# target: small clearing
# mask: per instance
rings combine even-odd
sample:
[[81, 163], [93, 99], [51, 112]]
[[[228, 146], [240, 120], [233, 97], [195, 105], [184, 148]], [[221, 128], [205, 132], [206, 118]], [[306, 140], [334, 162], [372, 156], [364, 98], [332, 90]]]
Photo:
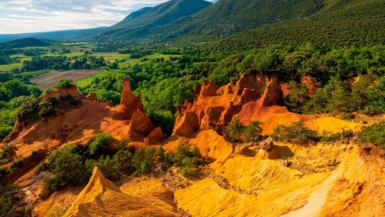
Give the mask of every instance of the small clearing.
[[105, 69], [86, 70], [84, 69], [82, 70], [77, 70], [59, 71], [55, 71], [45, 74], [40, 75], [32, 78], [31, 81], [32, 83], [36, 84], [39, 88], [44, 89], [51, 87], [56, 84], [62, 79], [67, 78], [71, 79], [75, 82], [86, 77], [101, 71]]

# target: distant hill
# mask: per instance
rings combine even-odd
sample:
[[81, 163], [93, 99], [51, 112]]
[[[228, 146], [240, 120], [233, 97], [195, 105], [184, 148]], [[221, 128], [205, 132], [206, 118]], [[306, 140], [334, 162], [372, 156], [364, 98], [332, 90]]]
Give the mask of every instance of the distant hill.
[[48, 46], [50, 45], [52, 41], [50, 40], [44, 39], [26, 38], [24, 39], [19, 39], [8, 42], [2, 43], [0, 43], [0, 49], [9, 48], [14, 48], [31, 47], [41, 47]]
[[81, 38], [88, 33], [91, 32], [97, 31], [102, 29], [106, 27], [101, 27], [99, 28], [88, 29], [72, 30], [54, 31], [50, 32], [34, 33], [14, 34], [8, 34], [0, 35], [0, 43], [14, 40], [19, 39], [28, 38], [32, 38], [49, 39], [59, 41], [63, 41], [76, 40]]
[[[154, 8], [142, 16], [125, 24], [120, 24], [107, 29], [105, 31], [121, 28], [120, 35], [126, 35], [128, 38], [155, 35], [168, 39], [179, 37], [189, 37], [195, 40], [199, 40], [216, 39], [228, 36], [244, 30], [300, 17], [308, 16], [315, 13], [324, 7], [322, 0], [235, 0], [221, 0], [192, 14], [179, 19], [170, 16], [166, 24], [161, 26], [152, 19], [148, 19], [146, 15], [151, 15], [151, 17], [158, 17], [159, 9], [174, 2], [181, 2], [173, 0], [157, 7], [158, 9]], [[198, 0], [187, 0], [189, 4], [197, 5]], [[134, 26], [136, 29], [129, 31], [123, 31], [124, 27], [133, 29]], [[137, 28], [144, 25], [136, 25], [139, 23], [146, 24], [146, 28]], [[116, 34], [113, 30], [111, 33]], [[109, 32], [104, 33], [109, 34]]]
[[208, 49], [234, 51], [245, 50], [271, 44], [296, 45], [303, 45], [307, 43], [317, 44], [326, 46], [349, 47], [353, 46], [358, 47], [378, 45], [385, 44], [385, 36], [384, 32], [385, 26], [385, 0], [325, 0], [324, 7], [318, 12], [305, 18], [291, 20], [286, 22], [282, 22], [250, 30], [244, 31], [216, 42], [208, 45]]
[[191, 15], [213, 4], [203, 0], [172, 0], [152, 8], [144, 8], [138, 11], [131, 14], [122, 21], [117, 24], [113, 26], [100, 31], [100, 35], [111, 35], [120, 36], [128, 33], [134, 30], [151, 28], [161, 26], [177, 20], [183, 17]]

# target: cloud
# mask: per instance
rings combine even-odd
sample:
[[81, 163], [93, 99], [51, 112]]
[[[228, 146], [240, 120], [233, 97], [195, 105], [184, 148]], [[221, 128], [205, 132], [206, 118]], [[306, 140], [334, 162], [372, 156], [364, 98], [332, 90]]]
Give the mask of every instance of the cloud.
[[75, 0], [1, 0], [0, 5], [0, 34], [20, 33], [29, 32], [39, 32], [59, 30], [91, 28], [103, 26], [110, 26], [124, 19], [128, 14], [145, 6], [152, 6], [168, 1], [166, 0], [81, 0], [83, 1]]

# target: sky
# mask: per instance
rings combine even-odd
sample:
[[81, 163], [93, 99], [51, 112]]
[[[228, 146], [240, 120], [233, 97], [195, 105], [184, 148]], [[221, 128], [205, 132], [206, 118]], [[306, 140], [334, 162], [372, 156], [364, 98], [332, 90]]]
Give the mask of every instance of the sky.
[[9, 34], [26, 33], [43, 32], [59, 30], [80, 29], [96, 28], [97, 27], [110, 26], [119, 22], [132, 12], [144, 7], [151, 7], [167, 1], [168, 0], [0, 0], [0, 34]]

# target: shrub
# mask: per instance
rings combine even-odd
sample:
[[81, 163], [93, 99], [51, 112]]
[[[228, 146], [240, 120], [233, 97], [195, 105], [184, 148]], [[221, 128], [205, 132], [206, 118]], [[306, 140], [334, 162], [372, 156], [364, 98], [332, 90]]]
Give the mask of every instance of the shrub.
[[119, 143], [119, 148], [120, 150], [124, 150], [128, 147], [126, 146], [131, 142], [127, 139], [122, 139]]
[[92, 159], [86, 161], [85, 163], [85, 167], [86, 167], [88, 171], [86, 174], [87, 174], [85, 178], [87, 181], [91, 176], [93, 170], [96, 166], [105, 178], [112, 180], [118, 180], [120, 177], [119, 169], [119, 165], [116, 160], [115, 158], [110, 158], [109, 156], [103, 157], [105, 156], [101, 156], [99, 160], [96, 161]]
[[50, 97], [49, 100], [50, 103], [54, 106], [58, 104], [59, 102], [59, 100], [55, 97]]
[[67, 88], [71, 88], [73, 85], [73, 81], [72, 79], [68, 79], [67, 78], [60, 80], [55, 86], [54, 84], [54, 88], [59, 89], [63, 87]]
[[10, 171], [8, 169], [0, 167], [0, 180], [4, 178]]
[[239, 118], [237, 117], [235, 117], [228, 125], [225, 129], [225, 133], [226, 137], [234, 142], [239, 139], [239, 138], [242, 134], [244, 132], [245, 128], [240, 122]]
[[4, 216], [6, 212], [7, 212], [12, 208], [14, 199], [12, 194], [9, 194], [3, 195], [5, 193], [15, 191], [20, 189], [20, 187], [14, 184], [10, 184], [10, 185], [3, 186], [5, 187], [0, 186], [0, 195], [2, 195], [4, 196], [0, 197], [0, 215], [3, 216]]
[[262, 132], [262, 129], [260, 125], [264, 124], [262, 123], [264, 122], [254, 121], [253, 121], [244, 129], [243, 133], [245, 140], [245, 142], [255, 142], [255, 141]]
[[316, 132], [313, 131], [306, 128], [302, 122], [294, 122], [292, 125], [288, 126], [280, 125], [276, 128], [271, 136], [274, 139], [278, 141], [288, 142], [295, 143], [303, 143], [311, 140], [315, 141], [317, 140], [317, 136]]
[[9, 160], [3, 159], [1, 160], [0, 161], [0, 166], [6, 164], [8, 161]]
[[124, 173], [128, 173], [128, 174], [132, 173], [135, 169], [132, 167], [131, 162], [133, 158], [133, 157], [130, 151], [128, 150], [122, 150], [122, 149], [118, 151], [116, 155], [114, 155], [114, 159], [119, 167], [119, 170]]
[[136, 170], [139, 174], [143, 174], [151, 172], [153, 165], [154, 167], [155, 162], [155, 158], [154, 153], [155, 155], [156, 150], [155, 148], [151, 148], [146, 151], [146, 149], [145, 148], [141, 148], [141, 149], [137, 151], [133, 157], [132, 161], [132, 165]]
[[9, 144], [5, 143], [1, 148], [2, 150], [0, 154], [0, 158], [4, 157], [12, 148], [12, 144]]
[[47, 107], [43, 108], [42, 108], [39, 113], [39, 116], [42, 117], [48, 117], [56, 114], [55, 113], [55, 112], [52, 106]]
[[15, 170], [24, 166], [24, 161], [22, 160], [18, 160], [20, 161], [13, 162], [10, 167], [12, 169], [10, 170]]
[[354, 119], [354, 115], [351, 113], [343, 113], [341, 117], [341, 119], [348, 120]]
[[361, 142], [366, 143], [374, 143], [380, 145], [384, 148], [385, 148], [385, 122], [382, 122], [380, 123], [370, 127], [366, 127], [361, 131], [360, 136]]
[[320, 141], [321, 142], [328, 142], [337, 141], [341, 139], [341, 133], [332, 133], [324, 131], [323, 132], [321, 136]]
[[94, 155], [103, 151], [110, 142], [112, 140], [113, 136], [107, 133], [100, 133], [96, 135], [93, 140], [89, 146], [91, 156], [92, 155]]

